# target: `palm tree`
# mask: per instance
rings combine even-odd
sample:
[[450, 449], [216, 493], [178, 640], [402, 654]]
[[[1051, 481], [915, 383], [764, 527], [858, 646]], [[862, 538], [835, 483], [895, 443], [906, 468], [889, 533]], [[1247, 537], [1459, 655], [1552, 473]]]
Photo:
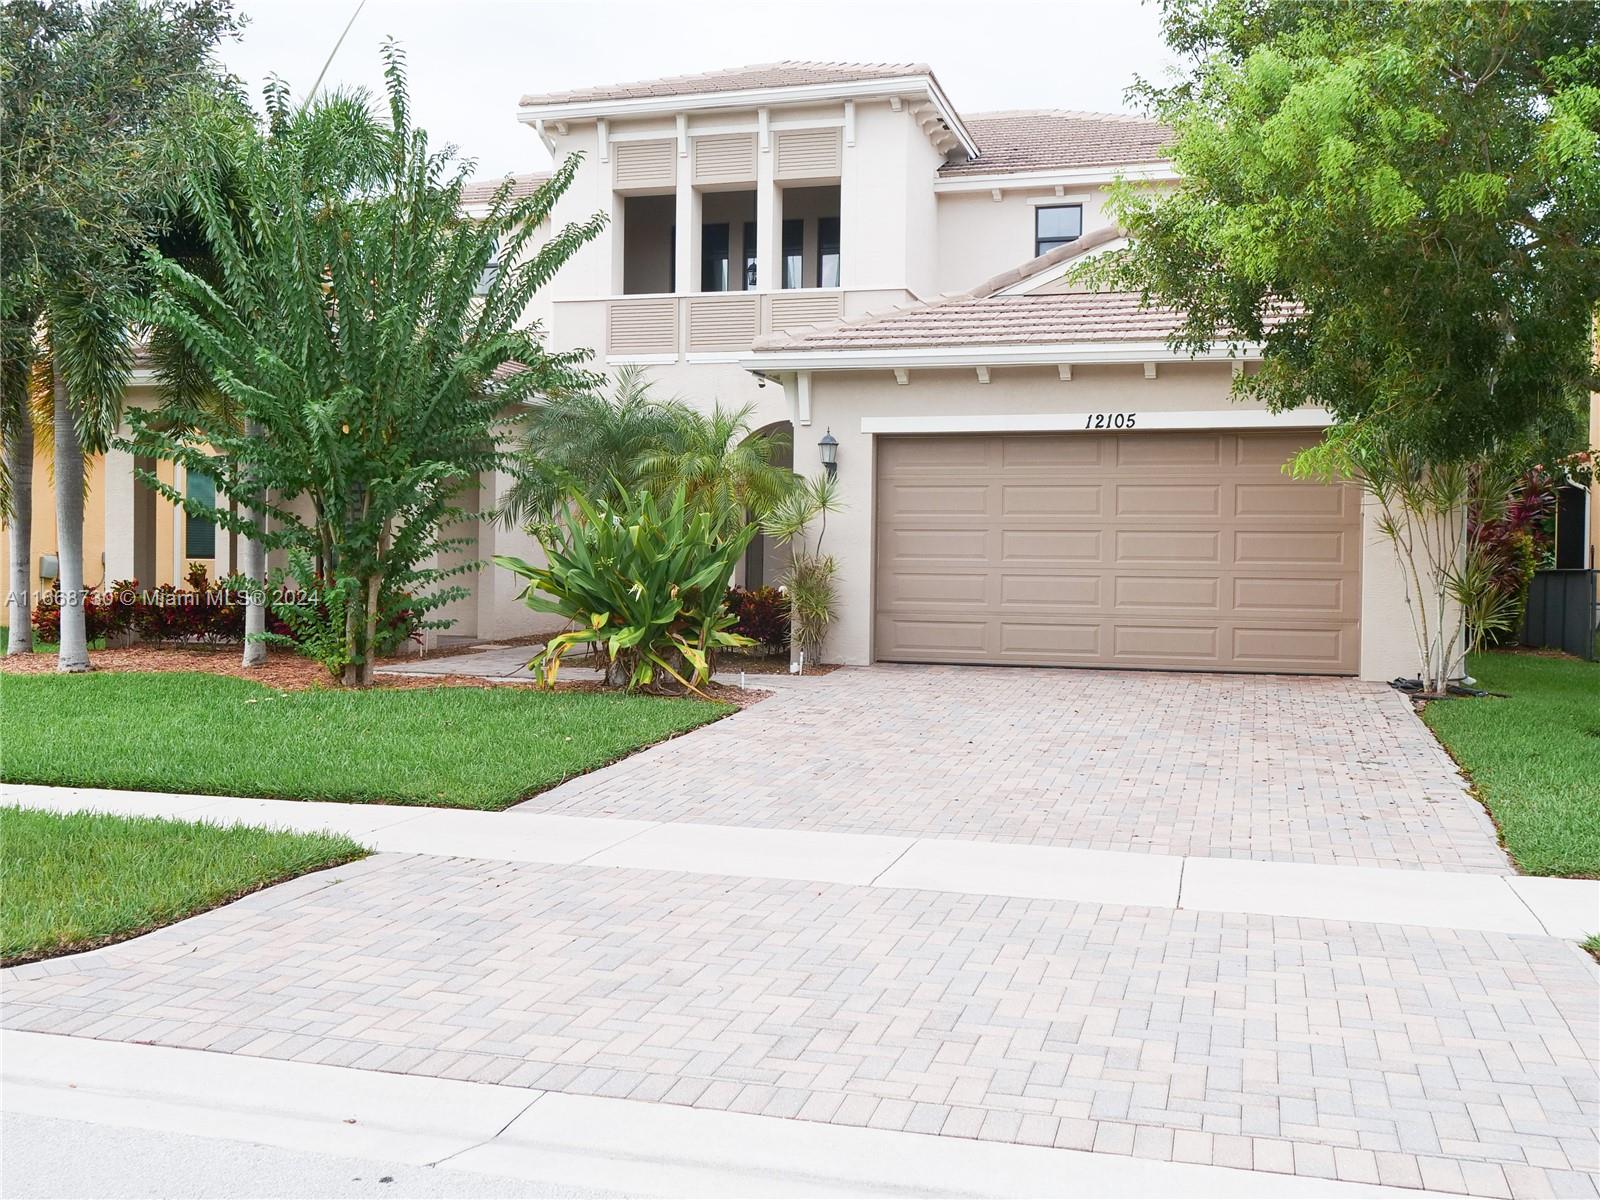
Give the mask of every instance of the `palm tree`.
[[10, 296], [0, 299], [5, 308], [0, 329], [0, 512], [7, 524], [9, 574], [7, 606], [8, 636], [5, 655], [30, 654], [33, 648], [31, 617], [32, 493], [35, 441], [34, 424], [29, 399], [29, 380], [33, 371], [38, 311]]
[[646, 456], [679, 446], [693, 413], [678, 399], [660, 400], [651, 395], [651, 382], [638, 365], [621, 366], [612, 378], [609, 396], [588, 390], [546, 398], [532, 410], [516, 460], [516, 478], [502, 503], [501, 514], [506, 521], [530, 525], [548, 524], [566, 509], [573, 490], [593, 500], [610, 501], [635, 494], [642, 485], [638, 466]]
[[52, 428], [52, 470], [55, 493], [61, 627], [57, 669], [65, 674], [90, 670], [84, 606], [83, 518], [86, 487], [85, 454], [103, 454], [115, 438], [133, 365], [132, 339], [121, 315], [125, 301], [116, 285], [102, 280], [116, 277], [114, 269], [98, 281], [89, 273], [73, 287], [59, 289], [46, 298], [43, 324], [42, 355], [33, 376], [34, 423]]
[[751, 433], [752, 403], [732, 410], [716, 403], [710, 415], [688, 410], [678, 441], [645, 454], [637, 466], [639, 477], [659, 495], [670, 495], [683, 486], [692, 509], [711, 512], [718, 528], [726, 532], [765, 515], [794, 489], [795, 477], [789, 469], [775, 465], [772, 460], [788, 435]]

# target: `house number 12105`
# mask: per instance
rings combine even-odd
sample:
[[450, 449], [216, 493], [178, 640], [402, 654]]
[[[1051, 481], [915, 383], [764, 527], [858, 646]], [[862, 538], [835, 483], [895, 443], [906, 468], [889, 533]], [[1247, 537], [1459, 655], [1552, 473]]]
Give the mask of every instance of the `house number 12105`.
[[1086, 415], [1084, 428], [1093, 430], [1116, 429], [1131, 429], [1135, 427], [1137, 413], [1109, 413], [1101, 412]]

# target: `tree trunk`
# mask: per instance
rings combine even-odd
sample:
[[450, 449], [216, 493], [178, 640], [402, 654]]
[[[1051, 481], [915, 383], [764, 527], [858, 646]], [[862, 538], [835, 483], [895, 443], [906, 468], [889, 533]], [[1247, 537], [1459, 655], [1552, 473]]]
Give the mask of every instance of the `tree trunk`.
[[[264, 666], [267, 661], [267, 645], [260, 637], [266, 632], [266, 553], [264, 545], [257, 537], [245, 536], [240, 543], [240, 569], [247, 581], [248, 592], [246, 598], [242, 666], [246, 668]], [[264, 523], [266, 518], [259, 491], [253, 491], [246, 496], [247, 516], [250, 521]], [[261, 438], [261, 429], [257, 422], [246, 420], [245, 435], [250, 438]]]
[[361, 668], [361, 686], [368, 687], [373, 685], [376, 653], [376, 631], [378, 616], [381, 576], [375, 575], [367, 581], [366, 603], [365, 638]]
[[84, 603], [83, 524], [84, 500], [84, 458], [69, 403], [65, 383], [58, 367], [52, 366], [55, 494], [56, 503], [60, 604], [60, 642], [57, 670], [64, 673], [79, 673], [90, 669], [86, 632]]
[[12, 509], [8, 518], [9, 579], [8, 584], [8, 643], [4, 653], [11, 655], [32, 653], [33, 647], [31, 620], [32, 496], [34, 437], [31, 411], [24, 400], [15, 427], [5, 441], [5, 463], [12, 487]]

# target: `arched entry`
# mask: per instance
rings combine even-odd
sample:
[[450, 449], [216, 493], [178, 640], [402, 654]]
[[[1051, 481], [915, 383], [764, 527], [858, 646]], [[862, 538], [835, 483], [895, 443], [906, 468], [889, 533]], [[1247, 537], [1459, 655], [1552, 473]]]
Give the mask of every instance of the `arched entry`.
[[[751, 589], [778, 584], [788, 563], [788, 547], [777, 545], [758, 530], [747, 549], [739, 575], [741, 586]], [[753, 431], [750, 436], [774, 437], [776, 441], [771, 461], [773, 465], [789, 470], [793, 469], [793, 427], [791, 422], [781, 420]]]

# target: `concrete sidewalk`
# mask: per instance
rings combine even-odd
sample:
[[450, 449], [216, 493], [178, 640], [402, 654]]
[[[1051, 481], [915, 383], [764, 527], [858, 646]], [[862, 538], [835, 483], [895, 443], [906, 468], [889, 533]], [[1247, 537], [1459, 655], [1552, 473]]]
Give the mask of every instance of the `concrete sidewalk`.
[[0, 802], [61, 811], [80, 809], [313, 831], [331, 828], [380, 851], [547, 864], [570, 864], [858, 885], [1283, 917], [1343, 920], [1581, 939], [1600, 930], [1600, 881], [1264, 862], [984, 842], [565, 816], [515, 809], [502, 813], [380, 805], [301, 802], [0, 784]]

